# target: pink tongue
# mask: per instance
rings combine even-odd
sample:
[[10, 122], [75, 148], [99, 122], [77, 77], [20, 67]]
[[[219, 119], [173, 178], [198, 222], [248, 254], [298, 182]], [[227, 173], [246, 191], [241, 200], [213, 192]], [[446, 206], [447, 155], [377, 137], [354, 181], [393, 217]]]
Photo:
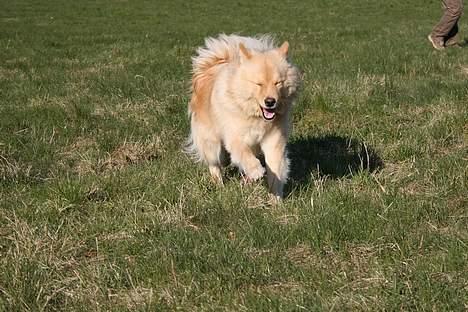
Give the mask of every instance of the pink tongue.
[[275, 112], [267, 110], [268, 109], [263, 109], [263, 113], [265, 118], [270, 119], [274, 117], [275, 113]]

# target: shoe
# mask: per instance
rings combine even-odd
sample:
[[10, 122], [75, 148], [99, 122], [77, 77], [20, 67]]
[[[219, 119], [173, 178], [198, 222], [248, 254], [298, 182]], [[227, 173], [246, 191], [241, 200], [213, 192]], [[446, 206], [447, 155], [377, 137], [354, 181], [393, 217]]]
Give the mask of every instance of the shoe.
[[435, 49], [440, 51], [445, 49], [443, 42], [443, 41], [437, 38], [432, 37], [432, 36], [430, 33], [428, 36], [428, 39], [431, 43], [434, 48]]
[[453, 37], [445, 41], [445, 47], [460, 47], [460, 42], [459, 44], [458, 39], [457, 37]]

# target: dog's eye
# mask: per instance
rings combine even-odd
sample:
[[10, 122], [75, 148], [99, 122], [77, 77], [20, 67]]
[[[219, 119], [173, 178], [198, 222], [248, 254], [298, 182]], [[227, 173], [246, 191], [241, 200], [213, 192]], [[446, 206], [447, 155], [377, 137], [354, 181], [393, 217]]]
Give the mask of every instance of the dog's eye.
[[277, 86], [281, 86], [284, 82], [285, 81], [278, 81], [274, 84]]
[[260, 87], [263, 87], [264, 84], [262, 82], [258, 82], [254, 80], [247, 80], [247, 81]]

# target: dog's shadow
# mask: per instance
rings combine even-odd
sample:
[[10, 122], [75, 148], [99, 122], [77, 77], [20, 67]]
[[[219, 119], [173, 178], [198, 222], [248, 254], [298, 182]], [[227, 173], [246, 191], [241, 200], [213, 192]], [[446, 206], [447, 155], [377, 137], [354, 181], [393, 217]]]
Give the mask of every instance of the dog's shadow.
[[326, 176], [332, 179], [336, 179], [344, 177], [349, 177], [358, 172], [363, 171], [374, 172], [381, 169], [384, 165], [382, 160], [373, 148], [360, 140], [334, 135], [328, 135], [321, 137], [300, 137], [292, 140], [288, 146], [290, 162], [290, 179], [286, 192], [291, 191], [295, 186], [303, 184], [308, 184], [314, 176]]

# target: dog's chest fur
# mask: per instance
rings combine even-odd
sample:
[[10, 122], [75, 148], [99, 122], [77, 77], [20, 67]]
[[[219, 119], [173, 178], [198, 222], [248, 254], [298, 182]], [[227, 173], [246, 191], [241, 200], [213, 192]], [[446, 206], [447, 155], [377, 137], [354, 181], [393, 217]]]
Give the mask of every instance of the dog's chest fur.
[[258, 146], [263, 140], [267, 133], [271, 130], [272, 126], [272, 123], [267, 123], [262, 120], [258, 121], [260, 122], [256, 122], [249, 126], [244, 129], [242, 137], [244, 142], [249, 146], [253, 148]]

